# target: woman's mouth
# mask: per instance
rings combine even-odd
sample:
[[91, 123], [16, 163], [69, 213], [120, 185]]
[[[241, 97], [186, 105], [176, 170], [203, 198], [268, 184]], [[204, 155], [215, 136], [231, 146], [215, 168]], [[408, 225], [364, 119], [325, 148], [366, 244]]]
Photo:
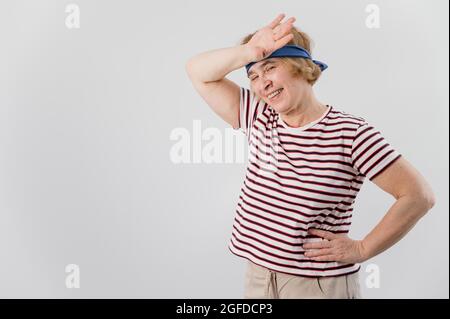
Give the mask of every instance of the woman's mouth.
[[273, 92], [267, 96], [269, 100], [269, 101], [273, 101], [277, 100], [280, 96], [282, 91], [284, 90], [282, 89], [283, 88], [279, 89]]

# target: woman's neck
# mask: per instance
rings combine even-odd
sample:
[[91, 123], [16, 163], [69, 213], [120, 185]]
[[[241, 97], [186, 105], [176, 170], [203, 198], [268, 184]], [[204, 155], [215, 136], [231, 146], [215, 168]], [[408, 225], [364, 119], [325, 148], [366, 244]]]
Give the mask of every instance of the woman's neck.
[[298, 103], [296, 107], [290, 110], [286, 113], [280, 115], [285, 123], [289, 126], [295, 128], [301, 127], [306, 125], [320, 118], [327, 110], [327, 106], [319, 102], [311, 92], [306, 96]]

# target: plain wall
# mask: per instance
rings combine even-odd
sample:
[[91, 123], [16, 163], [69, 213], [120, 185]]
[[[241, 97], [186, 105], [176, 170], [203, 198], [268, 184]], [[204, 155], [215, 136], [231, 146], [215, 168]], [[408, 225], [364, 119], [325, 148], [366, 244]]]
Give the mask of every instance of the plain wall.
[[[227, 247], [239, 192], [245, 174], [245, 163], [174, 163], [169, 155], [176, 142], [169, 138], [176, 128], [184, 128], [194, 136], [194, 120], [201, 120], [202, 129], [216, 128], [224, 135], [230, 127], [213, 112], [195, 91], [185, 72], [185, 63], [190, 57], [203, 51], [237, 45], [241, 38], [267, 24], [280, 12], [297, 18], [295, 25], [308, 33], [314, 40], [313, 56], [330, 65], [314, 88], [319, 99], [349, 113], [364, 117], [380, 130], [386, 139], [426, 177], [436, 193], [437, 204], [403, 240], [389, 250], [361, 265], [361, 284], [365, 298], [449, 298], [449, 253], [448, 35], [448, 2], [444, 0], [316, 1], [139, 1], [9, 1], [0, 4], [0, 263], [0, 298], [239, 298], [243, 297], [245, 261], [231, 254]], [[356, 203], [350, 237], [361, 238], [371, 230], [394, 202], [393, 198], [366, 179]], [[67, 289], [65, 266], [73, 263], [80, 267], [80, 289]], [[66, 4], [78, 4], [80, 11], [80, 28], [70, 29], [66, 27]], [[368, 264], [376, 264], [380, 271], [380, 288], [368, 288], [365, 284]], [[380, 8], [380, 28], [368, 28], [366, 6], [374, 3]], [[244, 69], [230, 73], [230, 78], [241, 86], [248, 87]]]

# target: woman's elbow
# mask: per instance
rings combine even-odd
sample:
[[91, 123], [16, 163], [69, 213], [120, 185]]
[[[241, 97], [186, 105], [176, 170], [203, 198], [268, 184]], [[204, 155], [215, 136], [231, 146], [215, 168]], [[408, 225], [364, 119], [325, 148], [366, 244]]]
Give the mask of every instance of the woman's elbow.
[[423, 205], [425, 212], [424, 210], [424, 214], [430, 211], [435, 205], [437, 200], [435, 194], [431, 188], [426, 191], [422, 192], [420, 196], [419, 195], [420, 201]]
[[430, 191], [425, 198], [425, 201], [427, 205], [428, 209], [427, 211], [431, 210], [435, 205], [436, 203], [436, 199], [435, 195], [433, 191]]

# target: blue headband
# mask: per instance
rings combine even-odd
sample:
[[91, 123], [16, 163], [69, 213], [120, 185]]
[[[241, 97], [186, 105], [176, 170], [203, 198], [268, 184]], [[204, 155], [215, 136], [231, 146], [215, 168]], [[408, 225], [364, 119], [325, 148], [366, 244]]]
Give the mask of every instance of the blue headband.
[[[311, 56], [308, 51], [303, 48], [299, 46], [293, 45], [287, 45], [283, 47], [282, 47], [277, 50], [276, 50], [269, 56], [264, 59], [263, 60], [275, 57], [298, 57], [312, 60], [312, 62], [319, 66], [321, 70], [322, 71], [323, 71], [329, 67], [324, 63], [316, 60], [313, 60]], [[258, 61], [256, 62], [252, 62], [248, 64], [245, 67], [248, 75], [249, 70], [255, 63], [260, 62]]]

